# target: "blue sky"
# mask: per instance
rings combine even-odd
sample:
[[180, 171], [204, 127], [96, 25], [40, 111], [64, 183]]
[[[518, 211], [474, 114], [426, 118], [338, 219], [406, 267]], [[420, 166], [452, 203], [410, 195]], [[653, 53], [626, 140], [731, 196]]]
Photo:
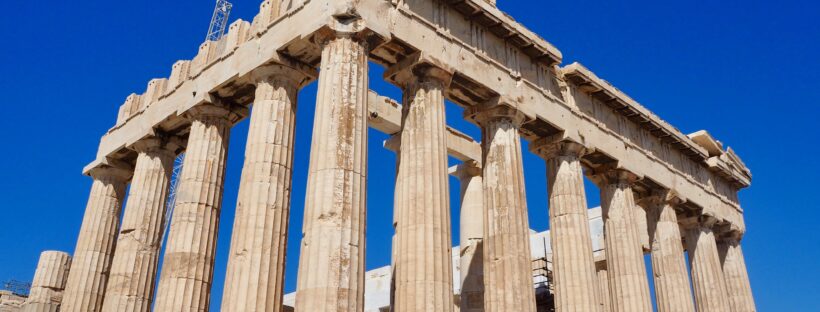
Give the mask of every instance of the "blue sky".
[[[672, 4], [656, 1], [525, 1], [499, 0], [499, 7], [561, 49], [567, 64], [577, 60], [686, 133], [706, 129], [737, 152], [754, 172], [753, 186], [740, 193], [749, 231], [743, 243], [753, 288], [760, 311], [820, 311], [816, 281], [820, 279], [820, 237], [814, 227], [820, 218], [816, 203], [820, 128], [820, 4], [813, 1], [679, 1]], [[118, 107], [130, 92], [143, 92], [148, 79], [167, 76], [175, 60], [192, 58], [206, 33], [212, 8], [212, 1], [155, 1], [15, 1], [5, 4], [6, 16], [0, 20], [0, 29], [5, 29], [0, 56], [0, 97], [5, 118], [0, 127], [3, 136], [0, 157], [0, 279], [31, 280], [39, 253], [45, 249], [73, 251], [91, 181], [80, 173], [83, 166], [93, 159], [100, 136], [114, 124]], [[367, 266], [372, 269], [389, 263], [395, 156], [380, 147], [385, 135], [370, 131]], [[286, 290], [294, 290], [315, 91], [315, 83], [300, 92], [290, 237], [287, 263]], [[247, 119], [233, 129], [218, 246], [213, 303], [219, 303], [248, 124]], [[546, 191], [543, 161], [525, 152], [525, 171], [531, 226], [539, 231], [547, 228]], [[371, 86], [383, 94], [400, 99], [400, 90], [381, 81], [381, 68], [372, 66]], [[252, 19], [261, 0], [235, 0], [234, 18]], [[463, 121], [458, 106], [448, 105], [448, 120], [456, 127], [478, 138], [477, 128]], [[457, 216], [457, 181], [452, 180], [452, 209]], [[588, 184], [590, 205], [598, 205], [597, 189]]]

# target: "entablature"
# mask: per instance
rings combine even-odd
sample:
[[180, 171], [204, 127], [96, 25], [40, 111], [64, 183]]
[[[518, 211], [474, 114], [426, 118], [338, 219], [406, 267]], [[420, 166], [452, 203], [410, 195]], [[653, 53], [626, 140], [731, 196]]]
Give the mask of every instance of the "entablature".
[[[342, 19], [358, 19], [371, 51], [371, 60], [386, 66], [394, 65], [405, 58], [418, 53], [433, 55], [445, 65], [454, 70], [451, 84], [446, 93], [448, 99], [467, 108], [493, 101], [505, 103], [525, 115], [531, 121], [522, 126], [522, 135], [529, 140], [560, 134], [594, 151], [585, 161], [602, 163], [615, 160], [618, 168], [630, 171], [665, 188], [673, 189], [700, 211], [742, 226], [742, 213], [733, 190], [708, 185], [687, 173], [694, 171], [712, 172], [692, 167], [697, 159], [703, 169], [716, 167], [718, 173], [737, 171], [742, 172], [745, 168], [733, 152], [726, 152], [714, 160], [715, 166], [708, 166], [709, 152], [613, 87], [579, 65], [571, 65], [561, 69], [544, 65], [559, 63], [561, 55], [558, 51], [493, 7], [480, 1], [448, 1], [459, 16], [467, 12], [462, 6], [476, 9], [471, 15], [491, 16], [519, 33], [498, 35], [507, 43], [517, 41], [516, 36], [530, 38], [533, 47], [544, 48], [543, 55], [524, 53], [544, 69], [536, 74], [521, 73], [524, 66], [499, 61], [455, 33], [454, 29], [473, 27], [455, 26], [460, 19], [449, 19], [450, 31], [412, 11], [412, 6], [396, 6], [410, 1], [367, 0], [351, 1], [308, 0], [291, 9], [265, 27], [242, 22], [234, 23], [227, 37], [231, 43], [206, 43], [194, 61], [177, 63], [190, 68], [177, 68], [161, 96], [151, 103], [137, 105], [140, 109], [120, 122], [102, 138], [96, 161], [86, 167], [86, 172], [113, 159], [131, 158], [127, 146], [157, 131], [184, 137], [188, 122], [181, 116], [192, 107], [214, 101], [228, 101], [241, 105], [249, 105], [253, 99], [252, 71], [271, 62], [317, 67], [321, 58], [319, 37], [324, 36]], [[595, 91], [597, 100], [620, 106], [615, 111], [672, 147], [691, 161], [684, 164], [673, 164], [655, 156], [638, 142], [634, 142], [574, 107], [560, 86], [565, 81], [581, 90]], [[370, 93], [370, 126], [391, 134], [399, 130], [394, 118], [401, 117], [397, 102]], [[476, 141], [450, 130], [449, 137], [463, 147], [447, 147], [461, 160], [481, 160], [481, 149]], [[182, 82], [176, 83], [182, 69], [190, 72]], [[501, 27], [497, 24], [481, 22], [482, 27]], [[476, 20], [465, 18], [462, 23], [475, 24]], [[581, 86], [593, 86], [598, 89], [585, 89]], [[733, 173], [722, 178], [731, 179]], [[725, 168], [719, 167], [731, 160]]]

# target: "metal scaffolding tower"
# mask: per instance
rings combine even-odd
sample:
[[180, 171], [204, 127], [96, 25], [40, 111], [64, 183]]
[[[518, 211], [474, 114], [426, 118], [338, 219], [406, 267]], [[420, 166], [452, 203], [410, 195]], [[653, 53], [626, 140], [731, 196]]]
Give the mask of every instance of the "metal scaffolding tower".
[[[175, 205], [180, 183], [179, 179], [182, 171], [185, 155], [183, 152], [175, 160], [173, 168], [169, 193], [166, 204], [166, 213], [164, 217], [164, 225], [163, 236], [161, 241], [164, 244], [170, 225], [171, 219]], [[232, 4], [226, 0], [217, 0], [216, 4], [207, 35], [206, 40], [213, 41], [219, 41], [224, 34], [232, 8]]]
[[216, 4], [210, 25], [206, 39], [212, 41], [218, 41], [224, 35], [227, 25], [229, 16], [232, 8], [232, 4], [226, 0], [217, 0]]
[[161, 242], [165, 242], [165, 239], [168, 232], [173, 211], [175, 207], [176, 198], [178, 193], [180, 183], [179, 179], [181, 174], [185, 156], [184, 152], [178, 156], [175, 160], [172, 172], [172, 175], [170, 184], [169, 193], [166, 204], [166, 212], [164, 218], [164, 225], [163, 236]]

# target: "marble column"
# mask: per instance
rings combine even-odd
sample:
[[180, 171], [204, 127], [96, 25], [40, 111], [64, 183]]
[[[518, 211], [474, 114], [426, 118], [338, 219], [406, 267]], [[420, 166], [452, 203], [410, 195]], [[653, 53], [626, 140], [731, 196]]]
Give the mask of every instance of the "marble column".
[[638, 209], [635, 202], [632, 185], [637, 179], [633, 174], [623, 170], [609, 170], [600, 176], [602, 184], [601, 193], [602, 212], [604, 221], [605, 240], [607, 259], [610, 298], [612, 311], [617, 312], [652, 312], [652, 307], [643, 252], [633, 210]]
[[461, 198], [460, 217], [460, 280], [461, 290], [459, 307], [461, 312], [484, 312], [484, 291], [483, 228], [486, 216], [483, 201], [483, 188], [482, 169], [474, 162], [468, 162], [458, 166], [454, 175], [460, 180], [460, 194]]
[[680, 199], [668, 190], [659, 190], [646, 199], [647, 213], [647, 221], [650, 239], [652, 264], [654, 279], [654, 285], [658, 312], [669, 312], [673, 311], [688, 312], [695, 312], [690, 283], [687, 271], [681, 233], [674, 205], [680, 203]]
[[187, 112], [192, 122], [182, 170], [179, 179], [179, 187], [173, 212], [165, 250], [155, 306], [155, 311], [207, 311], [209, 306], [215, 251], [224, 184], [225, 165], [231, 124], [231, 113], [228, 109], [212, 104], [205, 104], [193, 108]]
[[165, 218], [166, 205], [172, 169], [178, 146], [160, 138], [149, 138], [137, 142], [131, 148], [138, 152], [136, 164], [122, 222], [103, 304], [103, 311], [150, 311], [153, 298], [159, 254]]
[[749, 280], [745, 261], [740, 243], [741, 233], [730, 233], [718, 241], [718, 249], [723, 269], [730, 304], [733, 312], [755, 312], [756, 308]]
[[453, 292], [451, 221], [449, 199], [449, 184], [444, 91], [451, 77], [449, 73], [433, 67], [417, 68], [411, 77], [401, 81], [404, 91], [404, 99], [402, 107], [402, 130], [400, 134], [401, 145], [398, 156], [398, 166], [396, 184], [394, 225], [397, 239], [394, 247], [392, 298], [391, 304], [394, 311], [400, 312], [443, 311], [454, 311]]
[[608, 276], [608, 271], [605, 256], [604, 258], [597, 261], [596, 262], [597, 288], [598, 286], [598, 299], [601, 312], [611, 312], [611, 300], [609, 295]]
[[245, 153], [245, 158], [240, 185], [222, 302], [222, 311], [280, 311], [282, 306], [289, 217], [291, 198], [291, 189], [294, 149], [294, 137], [298, 90], [307, 77], [295, 69], [282, 65], [271, 65], [256, 71], [257, 84]]
[[339, 34], [323, 44], [322, 57], [310, 158], [303, 230], [295, 307], [296, 311], [312, 312], [327, 311], [363, 311], [364, 301], [367, 152], [367, 118], [368, 71], [366, 43], [351, 35]]
[[95, 312], [101, 310], [105, 290], [115, 246], [115, 241], [120, 221], [120, 215], [127, 182], [131, 175], [130, 170], [106, 166], [93, 169], [90, 173], [94, 180], [80, 231], [72, 265], [66, 284], [61, 311], [68, 312]]
[[471, 111], [472, 117], [482, 128], [482, 142], [484, 153], [483, 169], [484, 203], [488, 216], [485, 224], [484, 251], [485, 310], [490, 312], [501, 311], [511, 311], [532, 312], [536, 310], [529, 239], [529, 230], [524, 182], [521, 143], [519, 130], [525, 119], [523, 114], [510, 107], [498, 105], [490, 108]]
[[559, 312], [568, 311], [598, 311], [596, 272], [592, 247], [582, 165], [580, 159], [585, 150], [582, 145], [567, 141], [555, 141], [548, 137], [533, 144], [532, 150], [546, 159], [549, 202], [549, 214], [550, 234], [553, 263], [553, 279], [555, 286], [555, 310]]
[[703, 215], [699, 220], [690, 225], [686, 230], [686, 245], [689, 256], [691, 276], [696, 306], [698, 311], [721, 312], [727, 312], [731, 311], [725, 279], [717, 248], [715, 236], [712, 228], [717, 221], [713, 218]]
[[29, 295], [22, 307], [21, 311], [26, 312], [59, 312], [65, 286], [71, 262], [71, 258], [66, 252], [52, 251], [46, 251], [41, 254], [31, 286]]

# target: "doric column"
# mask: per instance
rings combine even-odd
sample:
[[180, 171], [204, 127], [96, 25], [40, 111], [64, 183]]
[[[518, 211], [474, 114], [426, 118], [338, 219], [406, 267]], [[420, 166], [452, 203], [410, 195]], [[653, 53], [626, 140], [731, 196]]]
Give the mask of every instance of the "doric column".
[[512, 311], [531, 312], [536, 310], [532, 273], [529, 239], [529, 230], [523, 172], [522, 154], [519, 130], [525, 119], [524, 115], [513, 108], [499, 104], [490, 108], [475, 108], [468, 114], [482, 127], [483, 165], [484, 204], [488, 214], [485, 226], [484, 250], [485, 268], [484, 272], [485, 290], [485, 310], [490, 312], [501, 311]]
[[367, 117], [368, 71], [367, 58], [368, 50], [365, 42], [348, 34], [338, 34], [323, 44], [308, 178], [295, 310], [307, 312], [334, 311], [362, 311], [364, 304], [364, 299], [367, 153]]
[[59, 311], [65, 285], [69, 273], [69, 269], [71, 262], [71, 258], [66, 252], [52, 251], [46, 251], [41, 254], [31, 286], [29, 295], [22, 307], [21, 311], [28, 312], [55, 312]]
[[553, 263], [553, 280], [555, 284], [555, 310], [560, 312], [565, 311], [598, 311], [596, 272], [592, 247], [582, 165], [579, 158], [585, 151], [583, 146], [574, 142], [557, 140], [553, 138], [545, 138], [534, 143], [531, 149], [546, 160], [548, 185], [550, 234]]
[[454, 311], [450, 220], [448, 160], [444, 92], [451, 79], [449, 72], [425, 63], [416, 63], [408, 66], [400, 63], [385, 74], [404, 89], [402, 117], [395, 198], [395, 214], [394, 219], [395, 235], [391, 305], [396, 312], [429, 311]]
[[149, 138], [137, 142], [131, 148], [138, 152], [137, 160], [121, 226], [113, 259], [109, 281], [107, 285], [103, 307], [103, 311], [150, 311], [156, 278], [157, 265], [161, 243], [170, 180], [178, 145], [161, 138]]
[[684, 311], [693, 312], [695, 311], [690, 284], [686, 267], [683, 245], [676, 213], [673, 205], [679, 204], [681, 200], [668, 190], [658, 190], [644, 200], [647, 211], [647, 219], [651, 248], [651, 254], [656, 300], [659, 312]]
[[483, 229], [486, 215], [483, 203], [483, 188], [482, 169], [474, 162], [468, 162], [458, 166], [454, 174], [460, 180], [460, 194], [461, 198], [460, 215], [460, 280], [461, 290], [459, 307], [461, 312], [484, 312], [484, 286]]
[[695, 220], [687, 220], [686, 239], [686, 245], [689, 256], [692, 283], [694, 292], [697, 311], [722, 312], [731, 311], [726, 284], [717, 248], [713, 227], [717, 220], [705, 215]]
[[730, 304], [733, 312], [755, 312], [756, 308], [749, 280], [745, 261], [740, 243], [740, 238], [742, 234], [738, 232], [731, 232], [719, 239], [718, 244], [718, 250], [723, 269], [724, 276], [726, 283]]
[[68, 312], [95, 312], [101, 309], [115, 244], [115, 240], [120, 222], [120, 214], [127, 181], [131, 175], [131, 171], [114, 167], [106, 166], [94, 169], [89, 173], [94, 179], [74, 254], [73, 262], [66, 285], [61, 311]]
[[271, 65], [254, 72], [257, 79], [256, 93], [252, 111], [237, 204], [222, 302], [222, 311], [281, 311], [282, 303], [289, 218], [294, 147], [295, 120], [298, 90], [308, 77], [300, 71], [284, 65]]
[[225, 167], [232, 115], [228, 109], [212, 104], [206, 104], [195, 107], [188, 111], [192, 123], [182, 169], [179, 179], [179, 186], [165, 250], [155, 306], [155, 311], [207, 311], [209, 307], [215, 249], [223, 192]]
[[598, 292], [598, 300], [601, 312], [611, 312], [611, 300], [609, 294], [608, 276], [607, 265], [605, 255], [600, 259], [596, 259], [595, 265], [596, 265], [597, 282]]
[[642, 248], [636, 224], [633, 210], [638, 209], [635, 202], [632, 185], [637, 179], [635, 175], [623, 170], [608, 170], [599, 176], [601, 184], [601, 199], [604, 224], [610, 298], [612, 312], [651, 312], [652, 308], [647, 276]]

